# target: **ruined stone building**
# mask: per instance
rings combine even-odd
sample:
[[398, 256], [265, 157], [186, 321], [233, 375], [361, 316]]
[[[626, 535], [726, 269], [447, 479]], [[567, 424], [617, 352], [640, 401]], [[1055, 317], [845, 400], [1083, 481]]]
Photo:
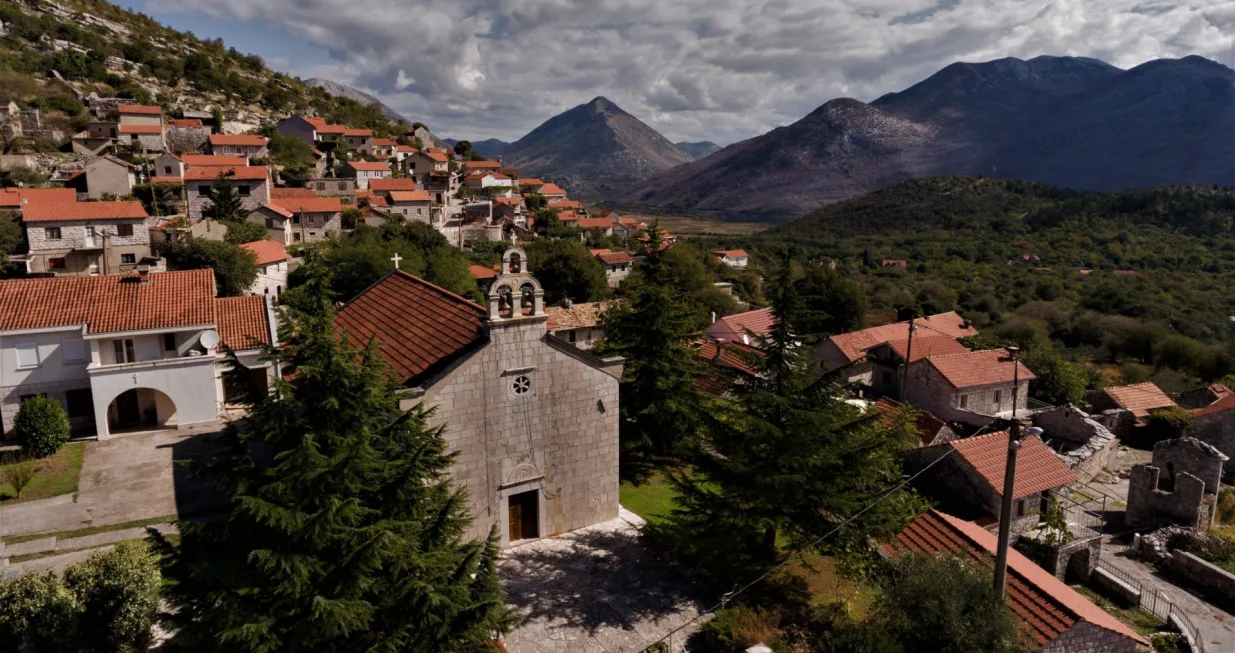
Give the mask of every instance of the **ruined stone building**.
[[1202, 532], [1208, 531], [1216, 510], [1216, 498], [1223, 472], [1223, 465], [1229, 458], [1214, 447], [1195, 438], [1187, 437], [1161, 441], [1154, 446], [1152, 463], [1133, 466], [1130, 476], [1126, 524], [1134, 528], [1148, 527], [1163, 523], [1176, 523], [1188, 526]]

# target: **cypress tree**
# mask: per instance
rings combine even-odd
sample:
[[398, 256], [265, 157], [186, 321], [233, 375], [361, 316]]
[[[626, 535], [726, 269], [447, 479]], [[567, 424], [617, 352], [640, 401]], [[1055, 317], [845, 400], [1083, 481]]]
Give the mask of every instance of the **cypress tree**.
[[252, 410], [248, 419], [234, 423], [222, 435], [223, 455], [190, 466], [191, 472], [208, 482], [224, 500], [224, 514], [216, 519], [180, 522], [181, 538], [177, 544], [152, 534], [162, 555], [171, 609], [165, 618], [173, 636], [168, 650], [342, 653], [365, 651], [488, 652], [491, 638], [512, 624], [496, 569], [499, 538], [493, 529], [486, 542], [463, 539], [469, 522], [464, 491], [453, 486], [447, 471], [456, 455], [447, 452], [442, 429], [429, 426], [430, 412], [420, 407], [399, 411], [393, 378], [372, 344], [359, 349], [334, 332], [329, 272], [316, 267], [285, 316], [278, 359], [287, 378], [278, 378], [270, 392], [247, 398]]
[[246, 219], [239, 194], [226, 173], [220, 173], [211, 186], [211, 205], [202, 211], [204, 216], [218, 221], [229, 222], [242, 221]]

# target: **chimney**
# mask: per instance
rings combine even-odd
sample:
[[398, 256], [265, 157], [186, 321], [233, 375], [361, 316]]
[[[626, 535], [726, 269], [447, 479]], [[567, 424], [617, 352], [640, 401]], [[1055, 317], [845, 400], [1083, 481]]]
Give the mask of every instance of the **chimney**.
[[573, 312], [573, 302], [570, 298], [566, 298], [564, 302], [567, 310]]
[[711, 323], [715, 324], [717, 317], [716, 313], [717, 312], [713, 311], [710, 313], [711, 319]]
[[722, 353], [722, 349], [725, 341], [722, 339], [716, 339], [716, 351], [713, 357], [713, 362], [718, 361], [720, 358]]
[[140, 265], [136, 268], [140, 285], [148, 285], [150, 282], [150, 265]]

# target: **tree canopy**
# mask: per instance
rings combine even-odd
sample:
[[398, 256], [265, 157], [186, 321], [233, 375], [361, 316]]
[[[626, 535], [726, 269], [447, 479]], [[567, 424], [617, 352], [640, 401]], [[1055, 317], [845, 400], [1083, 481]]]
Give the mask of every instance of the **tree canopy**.
[[232, 243], [193, 238], [188, 238], [169, 246], [166, 256], [170, 270], [213, 269], [218, 295], [222, 297], [239, 296], [245, 294], [257, 278], [258, 268], [255, 254]]

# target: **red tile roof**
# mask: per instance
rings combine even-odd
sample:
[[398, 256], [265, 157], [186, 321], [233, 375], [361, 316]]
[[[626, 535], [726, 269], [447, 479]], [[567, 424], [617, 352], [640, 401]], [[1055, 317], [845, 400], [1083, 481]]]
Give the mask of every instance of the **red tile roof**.
[[179, 177], [171, 176], [156, 176], [151, 177], [151, 182], [155, 184], [173, 184], [178, 185], [183, 184], [183, 180]]
[[556, 306], [545, 307], [545, 312], [548, 316], [547, 325], [548, 330], [587, 328], [595, 327], [599, 322], [601, 316], [611, 303], [606, 301], [574, 304], [570, 309]]
[[183, 163], [190, 166], [203, 167], [211, 166], [216, 167], [243, 167], [248, 165], [248, 161], [246, 157], [235, 155], [214, 155], [192, 154], [185, 154], [178, 157]]
[[193, 128], [201, 128], [203, 125], [200, 119], [184, 119], [170, 118], [165, 120], [165, 124], [170, 127]]
[[270, 188], [270, 195], [272, 199], [289, 198], [314, 198], [318, 197], [314, 190], [306, 188]]
[[554, 199], [548, 201], [548, 206], [555, 209], [562, 208], [567, 208], [580, 209], [583, 207], [582, 203], [576, 200], [562, 199]]
[[184, 179], [189, 180], [216, 180], [221, 174], [233, 180], [263, 181], [267, 179], [267, 168], [259, 166], [248, 166], [226, 167], [208, 166], [204, 167], [194, 166], [185, 171]]
[[253, 253], [256, 257], [257, 265], [261, 266], [288, 260], [291, 258], [283, 244], [273, 240], [262, 240], [249, 243], [242, 244], [241, 247]]
[[354, 170], [359, 171], [381, 171], [390, 172], [389, 163], [381, 162], [355, 161], [351, 161], [346, 164]]
[[582, 229], [608, 229], [615, 226], [611, 220], [604, 218], [585, 218], [579, 220], [578, 227]]
[[162, 108], [157, 106], [130, 104], [117, 105], [117, 110], [120, 115], [162, 115]]
[[330, 124], [321, 119], [310, 119], [316, 131], [321, 134], [332, 134], [345, 135], [348, 130], [348, 128], [342, 125]]
[[[866, 349], [882, 343], [894, 340], [902, 340], [908, 337], [908, 321], [834, 335], [828, 339], [852, 362], [864, 358]], [[916, 319], [915, 324], [916, 329], [929, 329], [937, 334], [958, 338], [978, 335], [977, 330], [964, 325], [964, 320], [954, 311]], [[914, 339], [924, 336], [926, 332], [918, 331]]]
[[[1007, 604], [1040, 647], [1054, 641], [1081, 620], [1144, 645], [1149, 643], [1122, 623], [1012, 548], [1008, 554]], [[946, 552], [963, 554], [977, 564], [988, 567], [997, 545], [996, 537], [979, 526], [933, 509], [917, 518], [883, 548], [894, 553], [909, 551], [930, 554]]]
[[270, 204], [292, 213], [304, 212], [309, 213], [333, 213], [342, 211], [342, 204], [338, 197], [290, 197], [286, 198], [271, 199]]
[[215, 298], [217, 317], [217, 327], [222, 345], [237, 351], [258, 348], [257, 343], [268, 346], [273, 344], [265, 295], [250, 295], [241, 297]]
[[432, 202], [432, 198], [428, 191], [421, 190], [419, 191], [393, 191], [389, 193], [389, 198], [391, 202]]
[[118, 133], [125, 134], [162, 134], [163, 130], [163, 125], [145, 125], [123, 124], [118, 126]]
[[[967, 353], [971, 351], [954, 338], [927, 331], [915, 336], [912, 344], [912, 363], [928, 357]], [[905, 339], [885, 343], [904, 360], [909, 352], [909, 341]]]
[[765, 337], [769, 335], [772, 327], [776, 322], [771, 307], [758, 309], [724, 317], [718, 320], [726, 325], [735, 333], [740, 335], [748, 332], [757, 337]]
[[24, 201], [26, 206], [45, 202], [64, 203], [77, 202], [76, 190], [69, 188], [9, 188], [0, 189], [0, 207], [11, 208], [21, 207]]
[[204, 269], [150, 274], [150, 282], [143, 286], [136, 275], [114, 275], [0, 280], [0, 331], [85, 325], [89, 334], [216, 324], [214, 271]]
[[415, 147], [407, 145], [396, 145], [396, 151], [406, 153], [414, 153], [419, 151]]
[[995, 384], [1012, 383], [1016, 374], [1022, 382], [1037, 378], [1021, 361], [1013, 362], [1007, 351], [1000, 349], [992, 349], [959, 354], [939, 355], [926, 359], [924, 364], [932, 365], [954, 388], [961, 389]]
[[336, 327], [347, 334], [353, 344], [359, 346], [373, 339], [379, 340], [379, 352], [406, 383], [413, 384], [441, 370], [484, 341], [486, 311], [483, 307], [402, 271], [394, 271], [371, 286], [339, 310], [335, 320]]
[[262, 147], [266, 146], [268, 142], [266, 138], [260, 135], [244, 134], [231, 135], [219, 134], [213, 134], [209, 136], [210, 144], [216, 146], [245, 146]]
[[395, 140], [386, 138], [374, 138], [370, 141], [370, 145], [374, 147], [388, 147], [392, 148], [396, 146]]
[[[1058, 457], [1035, 435], [1021, 438], [1022, 446], [1018, 454], [1017, 467], [1013, 499], [1020, 499], [1053, 488], [1076, 482], [1076, 477]], [[948, 443], [993, 489], [995, 493], [1001, 495], [1003, 490], [1009, 432], [1001, 432], [954, 440]]]
[[475, 170], [501, 170], [501, 163], [497, 161], [479, 160], [477, 161], [468, 161], [463, 163], [464, 169]]
[[371, 191], [412, 191], [416, 190], [416, 184], [414, 179], [409, 177], [401, 177], [398, 178], [371, 179], [368, 184]]
[[717, 250], [710, 252], [713, 254], [721, 257], [736, 258], [748, 258], [748, 255], [746, 251], [738, 249], [739, 250]]
[[[723, 343], [723, 345], [712, 340], [705, 340], [698, 343], [696, 357], [704, 361], [716, 361], [750, 376], [754, 376], [758, 374], [752, 357], [762, 357], [762, 353], [757, 349], [737, 343]], [[718, 350], [721, 355], [717, 360]]]
[[545, 184], [542, 180], [535, 178], [522, 178], [517, 180], [517, 184], [522, 187], [523, 186], [542, 186]]
[[372, 137], [373, 131], [369, 129], [349, 128], [343, 132], [344, 136], [357, 137]]
[[609, 252], [605, 253], [595, 254], [604, 264], [611, 264], [632, 263], [633, 261], [632, 257], [627, 252]]
[[[940, 432], [946, 425], [944, 421], [927, 411], [914, 407], [915, 412], [917, 416], [916, 421], [917, 434], [922, 445], [927, 446], [931, 445]], [[885, 397], [877, 400], [874, 409], [884, 413], [900, 411], [904, 405], [891, 399]]]
[[1150, 411], [1154, 409], [1176, 406], [1174, 401], [1152, 382], [1146, 382], [1137, 384], [1105, 388], [1103, 392], [1121, 407], [1128, 410], [1139, 419], [1147, 418]]
[[469, 264], [469, 270], [471, 274], [475, 279], [479, 280], [496, 279], [499, 275], [497, 271], [491, 268], [474, 264]]
[[22, 211], [22, 222], [48, 222], [78, 220], [87, 221], [121, 219], [141, 219], [149, 216], [139, 201], [118, 201], [116, 202], [84, 202], [38, 203], [26, 205]]
[[285, 218], [289, 218], [293, 217], [293, 213], [272, 202], [262, 206], [264, 208], [272, 212]]
[[1198, 417], [1211, 414], [1223, 412], [1235, 407], [1235, 394], [1227, 394], [1210, 405], [1193, 411], [1193, 417]]
[[552, 183], [545, 183], [541, 189], [541, 195], [566, 195], [566, 191], [557, 185]]
[[423, 154], [430, 159], [436, 162], [448, 162], [449, 159], [443, 154], [437, 152], [427, 151]]

